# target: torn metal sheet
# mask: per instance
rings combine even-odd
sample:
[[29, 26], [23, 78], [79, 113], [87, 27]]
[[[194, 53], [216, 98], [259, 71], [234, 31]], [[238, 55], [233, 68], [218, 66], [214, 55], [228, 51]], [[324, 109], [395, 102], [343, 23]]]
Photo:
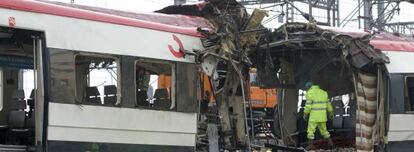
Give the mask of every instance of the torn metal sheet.
[[196, 16], [202, 17], [210, 21], [213, 26], [212, 30], [204, 30], [200, 27], [199, 31], [204, 34], [205, 38], [201, 41], [206, 49], [195, 51], [196, 62], [201, 63], [203, 71], [213, 79], [213, 88], [220, 120], [218, 125], [220, 125], [219, 131], [220, 135], [220, 149], [233, 151], [242, 149], [251, 151], [249, 128], [247, 124], [246, 103], [246, 95], [249, 91], [244, 89], [248, 83], [248, 73], [251, 62], [246, 52], [256, 46], [258, 35], [256, 28], [262, 28], [261, 21], [266, 15], [264, 11], [258, 10], [250, 17], [245, 8], [235, 0], [211, 0], [194, 5], [189, 5], [169, 6], [155, 12], [170, 14], [176, 14]]

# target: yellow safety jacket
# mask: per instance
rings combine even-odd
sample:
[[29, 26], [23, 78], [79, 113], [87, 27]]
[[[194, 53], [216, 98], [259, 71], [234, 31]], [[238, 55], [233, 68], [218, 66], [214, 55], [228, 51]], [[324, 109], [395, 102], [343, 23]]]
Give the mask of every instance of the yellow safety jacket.
[[333, 112], [333, 108], [330, 102], [329, 101], [327, 92], [323, 90], [317, 85], [313, 85], [307, 92], [306, 95], [306, 100], [307, 98], [306, 104], [304, 109], [304, 113], [305, 115], [309, 115], [309, 122], [327, 122], [327, 114]]

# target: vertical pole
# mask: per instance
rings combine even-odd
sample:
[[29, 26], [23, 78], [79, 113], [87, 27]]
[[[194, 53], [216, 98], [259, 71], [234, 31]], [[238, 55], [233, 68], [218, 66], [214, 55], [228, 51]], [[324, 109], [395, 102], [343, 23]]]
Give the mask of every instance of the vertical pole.
[[308, 5], [309, 8], [308, 13], [311, 18], [313, 15], [313, 11], [312, 13], [313, 9], [312, 10], [313, 6], [312, 2], [314, 1], [310, 0], [309, 0], [308, 4], [309, 6]]
[[339, 26], [340, 20], [340, 7], [339, 0], [335, 0], [334, 4], [336, 5], [334, 5], [336, 12], [336, 18], [334, 22], [336, 22], [336, 26]]
[[358, 0], [358, 28], [361, 29], [361, 0]]
[[[336, 20], [337, 22], [336, 17], [337, 14], [336, 10], [337, 12], [336, 5], [336, 0], [328, 0], [326, 3], [327, 18], [327, 22], [329, 26], [336, 26]], [[332, 16], [331, 14], [332, 11]]]
[[383, 30], [384, 20], [384, 16], [385, 10], [384, 6], [385, 0], [379, 0], [377, 2], [379, 3], [377, 4], [378, 8], [377, 10], [378, 14], [377, 25], [378, 30], [382, 31]]
[[371, 29], [372, 25], [371, 23], [372, 21], [372, 4], [371, 0], [365, 0], [363, 1], [364, 3], [364, 29]]

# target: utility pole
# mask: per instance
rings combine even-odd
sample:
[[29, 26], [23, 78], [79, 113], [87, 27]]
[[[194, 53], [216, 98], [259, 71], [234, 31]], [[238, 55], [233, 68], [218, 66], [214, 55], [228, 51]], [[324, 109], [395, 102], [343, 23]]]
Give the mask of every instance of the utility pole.
[[186, 0], [174, 0], [174, 5], [181, 5], [186, 3]]
[[372, 25], [372, 10], [371, 12], [372, 8], [372, 1], [370, 0], [363, 0], [364, 6], [364, 17], [363, 15], [364, 23], [364, 29], [369, 29], [367, 30], [371, 29]]

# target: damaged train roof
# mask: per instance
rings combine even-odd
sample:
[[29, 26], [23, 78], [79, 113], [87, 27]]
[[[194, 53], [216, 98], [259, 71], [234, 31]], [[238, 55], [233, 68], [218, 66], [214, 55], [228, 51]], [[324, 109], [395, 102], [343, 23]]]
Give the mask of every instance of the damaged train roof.
[[213, 28], [209, 21], [201, 17], [185, 15], [170, 15], [159, 13], [144, 13], [128, 12], [116, 10], [94, 7], [71, 4], [58, 2], [30, 0], [23, 0], [19, 1], [11, 0], [2, 0], [0, 3], [0, 8], [12, 9], [15, 10], [32, 12], [60, 16], [102, 22], [123, 25], [169, 32], [174, 33], [178, 33], [193, 36], [203, 37], [203, 35], [198, 32], [198, 28], [209, 29]]
[[337, 33], [337, 34], [350, 36], [356, 38], [371, 35], [373, 36], [369, 42], [376, 49], [378, 49], [382, 51], [414, 51], [414, 36], [401, 35], [397, 33], [383, 33], [383, 32], [371, 34], [372, 33], [363, 30], [355, 29], [348, 29], [333, 27], [322, 26], [318, 26], [319, 28]]

